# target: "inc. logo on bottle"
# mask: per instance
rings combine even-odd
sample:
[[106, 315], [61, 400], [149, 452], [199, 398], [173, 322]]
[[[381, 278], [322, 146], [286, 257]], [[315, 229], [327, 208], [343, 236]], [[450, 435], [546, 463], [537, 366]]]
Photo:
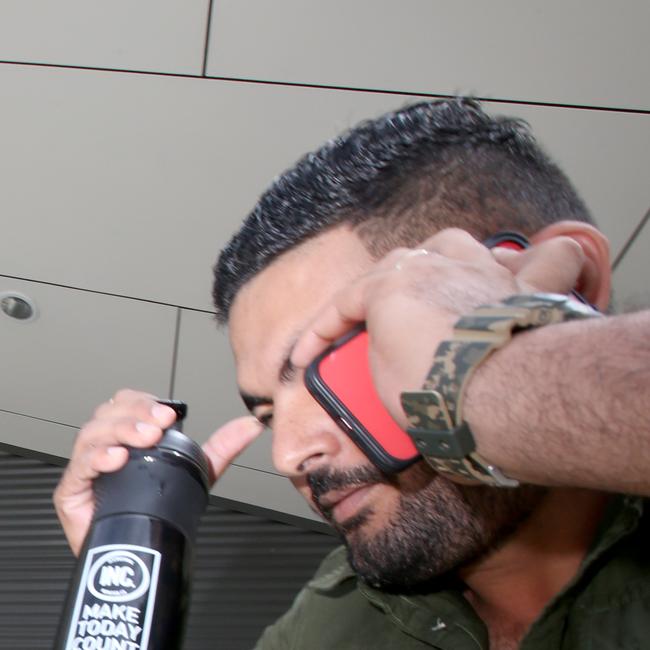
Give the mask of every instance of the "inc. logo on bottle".
[[88, 589], [96, 598], [109, 602], [125, 602], [133, 600], [143, 595], [150, 586], [150, 572], [144, 560], [133, 552], [120, 549], [108, 552], [99, 558], [91, 567], [88, 578]]

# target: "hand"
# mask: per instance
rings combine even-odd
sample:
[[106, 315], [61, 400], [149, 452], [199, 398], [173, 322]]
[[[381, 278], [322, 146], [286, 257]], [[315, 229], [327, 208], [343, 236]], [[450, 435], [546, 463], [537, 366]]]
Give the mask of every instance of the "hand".
[[[159, 442], [165, 429], [175, 421], [175, 414], [172, 408], [157, 403], [155, 396], [131, 390], [122, 390], [95, 411], [94, 418], [81, 429], [75, 442], [70, 460], [54, 493], [54, 504], [72, 551], [78, 554], [89, 528], [94, 510], [94, 495], [91, 483], [99, 474], [116, 471], [124, 466], [129, 458], [126, 447], [145, 448], [153, 446]], [[215, 432], [203, 447], [209, 461], [211, 483], [218, 478], [237, 455], [264, 429], [255, 418], [243, 417], [228, 423]]]
[[568, 293], [577, 281], [584, 263], [584, 255], [579, 244], [567, 237], [556, 237], [523, 252], [502, 249], [489, 250], [463, 230], [447, 229], [433, 236], [416, 249], [397, 249], [392, 251], [369, 272], [337, 294], [309, 325], [294, 347], [292, 362], [298, 367], [305, 368], [314, 357], [358, 322], [365, 321], [370, 341], [370, 361], [372, 373], [380, 397], [398, 423], [406, 427], [406, 420], [399, 399], [401, 391], [420, 388], [429, 369], [438, 344], [452, 335], [453, 326], [460, 316], [485, 303], [497, 302], [510, 295], [538, 291]]

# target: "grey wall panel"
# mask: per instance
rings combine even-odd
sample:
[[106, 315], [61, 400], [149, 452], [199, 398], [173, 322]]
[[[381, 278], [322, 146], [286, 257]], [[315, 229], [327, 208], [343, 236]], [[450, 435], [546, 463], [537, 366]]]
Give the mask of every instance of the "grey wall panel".
[[0, 411], [0, 443], [11, 445], [44, 454], [65, 458], [69, 457], [78, 430], [76, 427], [68, 426], [17, 414]]
[[200, 74], [202, 69], [209, 0], [140, 0], [134, 3], [128, 0], [114, 0], [110, 3], [99, 0], [4, 0], [0, 5], [0, 60], [64, 65], [85, 66], [193, 74]]
[[0, 374], [0, 409], [43, 418], [70, 425], [79, 426], [90, 418], [96, 406], [107, 400], [121, 387], [130, 386], [165, 395], [169, 388], [176, 321], [176, 309], [148, 303], [4, 278], [0, 276], [0, 292], [16, 291], [31, 297], [38, 306], [39, 316], [32, 322], [17, 321], [0, 312], [0, 356], [3, 370]]
[[218, 327], [214, 315], [182, 309], [180, 322], [174, 387], [174, 396], [181, 400], [191, 396], [184, 430], [192, 432], [193, 437], [202, 442], [221, 424], [229, 420], [247, 413], [240, 396], [237, 387], [234, 362], [226, 330]]
[[208, 74], [217, 76], [441, 94], [472, 93], [482, 97], [566, 104], [650, 108], [650, 87], [644, 82], [650, 51], [646, 30], [650, 19], [650, 5], [644, 0], [616, 3], [586, 0], [518, 2], [514, 0], [501, 0], [485, 3], [468, 0], [406, 0], [398, 3], [390, 0], [275, 0], [221, 0], [213, 10]]
[[[156, 300], [201, 309], [210, 309], [210, 272], [216, 253], [273, 178], [305, 152], [363, 118], [403, 105], [408, 98], [374, 94], [184, 79], [0, 66], [0, 89], [4, 120], [0, 129], [4, 154], [0, 160], [4, 205], [0, 225], [13, 244], [3, 249], [0, 273]], [[568, 169], [617, 250], [649, 204], [645, 171], [650, 165], [650, 116], [488, 103], [489, 110], [526, 117], [555, 158]]]
[[650, 262], [650, 212], [643, 221], [641, 229], [622, 258], [615, 271], [613, 281], [615, 304], [618, 311], [627, 312], [650, 308], [650, 291], [648, 267]]

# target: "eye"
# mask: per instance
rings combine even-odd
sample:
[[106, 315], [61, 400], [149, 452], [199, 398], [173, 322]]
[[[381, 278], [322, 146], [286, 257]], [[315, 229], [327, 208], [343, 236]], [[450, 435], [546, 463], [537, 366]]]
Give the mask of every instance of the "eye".
[[291, 363], [290, 359], [286, 359], [282, 366], [279, 375], [281, 383], [288, 383], [292, 381], [295, 377], [296, 373], [296, 367]]
[[269, 412], [259, 415], [256, 416], [257, 420], [264, 426], [268, 428], [271, 428], [272, 419], [273, 417], [273, 412]]

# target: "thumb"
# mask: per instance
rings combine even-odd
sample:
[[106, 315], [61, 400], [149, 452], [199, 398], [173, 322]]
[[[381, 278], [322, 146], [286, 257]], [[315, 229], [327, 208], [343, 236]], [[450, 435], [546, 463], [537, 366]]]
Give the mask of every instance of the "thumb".
[[209, 461], [210, 480], [213, 484], [224, 472], [230, 463], [253, 442], [264, 429], [263, 425], [255, 417], [245, 416], [228, 422], [211, 435], [202, 447]]

